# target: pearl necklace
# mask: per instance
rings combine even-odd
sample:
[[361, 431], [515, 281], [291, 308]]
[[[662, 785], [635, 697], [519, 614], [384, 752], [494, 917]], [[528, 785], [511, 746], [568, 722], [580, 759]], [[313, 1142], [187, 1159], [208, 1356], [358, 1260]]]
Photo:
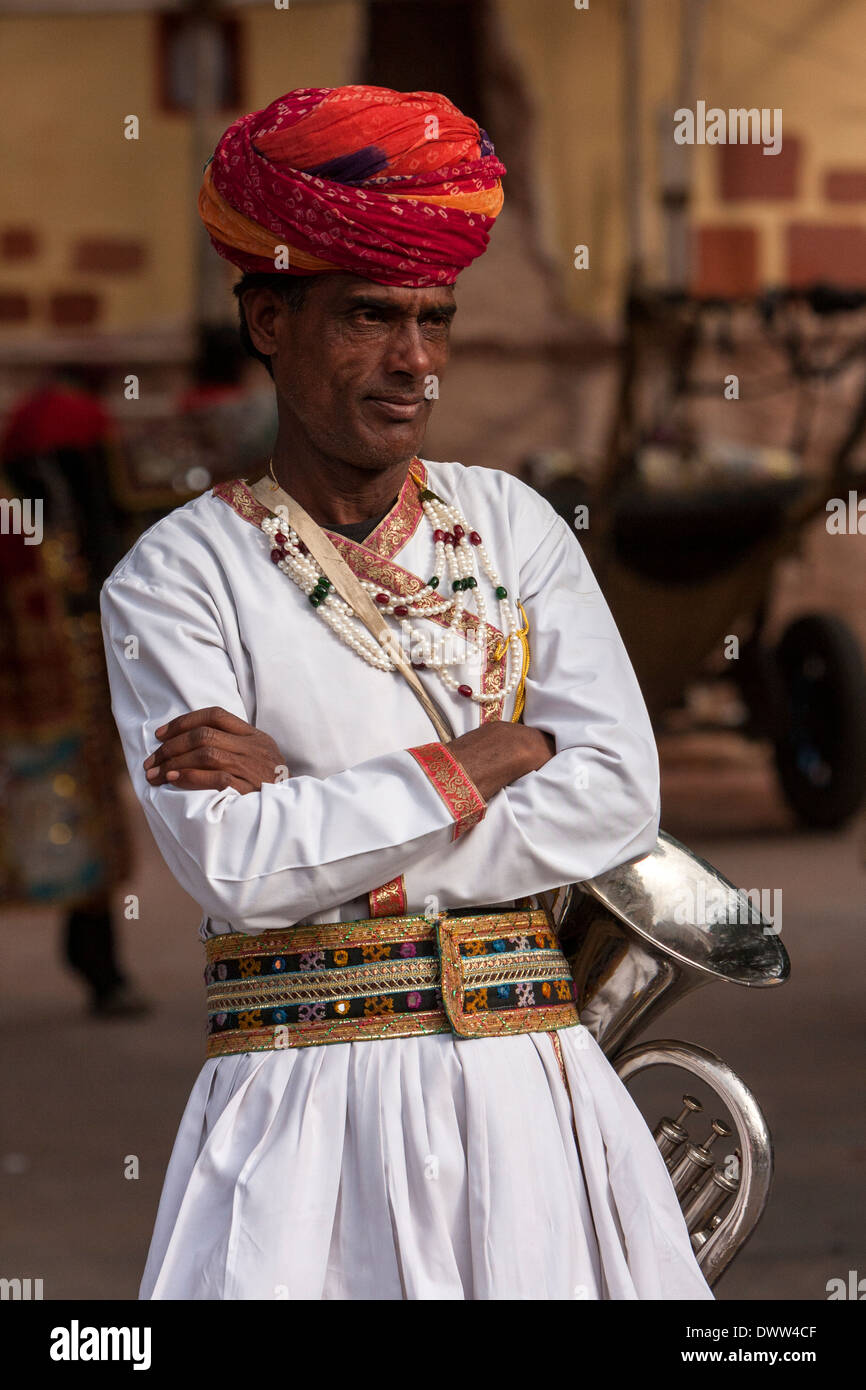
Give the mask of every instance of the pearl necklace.
[[[523, 651], [519, 625], [505, 586], [501, 583], [479, 533], [470, 526], [457, 507], [443, 501], [432, 490], [419, 484], [421, 506], [432, 528], [435, 554], [434, 572], [424, 587], [410, 598], [364, 579], [358, 580], [384, 614], [401, 619], [404, 637], [408, 635], [414, 651], [421, 647], [425, 660], [410, 662], [417, 669], [432, 669], [446, 687], [479, 704], [489, 704], [509, 697], [521, 680]], [[389, 672], [397, 669], [385, 651], [357, 617], [350, 605], [337, 593], [298, 535], [283, 517], [268, 514], [259, 525], [272, 542], [271, 560], [306, 594], [312, 607], [341, 641], [376, 669]], [[479, 634], [483, 634], [487, 620], [487, 606], [481, 589], [475, 560], [476, 554], [498, 600], [501, 628], [506, 648], [512, 655], [512, 670], [502, 690], [493, 694], [476, 693], [469, 684], [459, 683], [446, 667], [481, 657], [483, 649], [466, 634], [464, 640], [455, 641], [469, 594], [473, 594]], [[447, 614], [445, 639], [431, 645], [428, 631], [415, 627], [408, 619]], [[275, 487], [279, 487], [270, 459], [269, 468]], [[446, 598], [439, 591], [445, 589], [447, 580], [451, 596]], [[436, 594], [440, 602], [428, 602]]]

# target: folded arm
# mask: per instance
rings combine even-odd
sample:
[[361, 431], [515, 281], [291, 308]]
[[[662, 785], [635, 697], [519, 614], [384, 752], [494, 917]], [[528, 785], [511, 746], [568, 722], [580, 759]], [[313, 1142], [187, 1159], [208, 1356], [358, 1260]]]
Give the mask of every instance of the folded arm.
[[214, 604], [194, 577], [179, 577], [176, 587], [154, 586], [121, 571], [102, 588], [101, 611], [113, 710], [133, 785], [164, 859], [179, 882], [209, 916], [231, 922], [236, 929], [254, 932], [283, 927], [351, 900], [402, 872], [411, 861], [448, 846], [485, 814], [485, 800], [457, 760], [435, 743], [427, 753], [399, 749], [322, 779], [305, 775], [263, 783], [254, 794], [243, 794], [237, 787], [184, 789], [165, 780], [151, 786], [144, 763], [160, 744], [155, 732], [171, 717], [215, 705], [248, 724], [252, 712], [245, 709]]
[[433, 858], [413, 861], [405, 876], [409, 901], [423, 901], [428, 893], [441, 893], [443, 906], [466, 906], [479, 901], [504, 901], [590, 878], [626, 860], [649, 852], [656, 843], [660, 811], [658, 758], [650, 721], [634, 672], [609, 609], [575, 535], [561, 518], [555, 517], [521, 573], [521, 598], [529, 620], [530, 660], [523, 722], [553, 737], [557, 754], [538, 768], [512, 782], [490, 800], [484, 821], [450, 852], [445, 873]]

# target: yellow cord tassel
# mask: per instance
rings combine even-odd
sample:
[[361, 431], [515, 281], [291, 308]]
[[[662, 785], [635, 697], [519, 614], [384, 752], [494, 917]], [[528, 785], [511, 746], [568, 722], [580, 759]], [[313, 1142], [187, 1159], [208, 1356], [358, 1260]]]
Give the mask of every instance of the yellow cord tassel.
[[[522, 604], [518, 600], [517, 604], [525, 626], [516, 633], [521, 642], [522, 654], [521, 674], [515, 697], [515, 706], [510, 722], [519, 722], [525, 706], [525, 680], [529, 670], [530, 652], [528, 635], [529, 631], [529, 622]], [[499, 642], [493, 653], [493, 659], [499, 661], [507, 650], [507, 642]]]
[[[511, 722], [519, 722], [525, 706], [525, 680], [528, 672], [530, 659], [529, 636], [529, 621], [522, 604], [518, 603], [524, 626], [516, 635], [521, 639], [522, 661], [520, 681], [517, 688], [514, 711], [511, 717]], [[553, 908], [558, 891], [554, 889], [546, 893], [540, 893], [515, 900], [515, 906], [519, 909], [529, 909], [532, 899], [546, 912], [551, 930], [557, 931]], [[508, 644], [499, 643], [494, 653], [494, 659], [499, 660]]]

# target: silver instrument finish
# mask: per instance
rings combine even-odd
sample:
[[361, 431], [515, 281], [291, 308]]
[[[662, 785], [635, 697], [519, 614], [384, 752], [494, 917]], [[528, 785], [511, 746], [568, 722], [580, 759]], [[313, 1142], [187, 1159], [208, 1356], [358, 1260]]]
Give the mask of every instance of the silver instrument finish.
[[768, 1201], [773, 1169], [772, 1142], [767, 1124], [749, 1088], [723, 1060], [704, 1048], [668, 1039], [633, 1046], [634, 1038], [674, 1002], [711, 981], [754, 988], [777, 987], [789, 977], [790, 963], [777, 929], [747, 896], [709, 864], [663, 831], [650, 855], [621, 865], [591, 881], [558, 890], [551, 914], [577, 984], [580, 1021], [589, 1029], [624, 1083], [653, 1065], [677, 1066], [703, 1081], [721, 1100], [735, 1124], [739, 1141], [733, 1173], [718, 1165], [709, 1145], [732, 1132], [725, 1122], [713, 1119], [705, 1143], [695, 1144], [684, 1125], [702, 1109], [699, 1101], [686, 1094], [680, 1116], [660, 1120], [653, 1133], [677, 1192], [698, 1261], [709, 1284], [715, 1283], [754, 1229]]

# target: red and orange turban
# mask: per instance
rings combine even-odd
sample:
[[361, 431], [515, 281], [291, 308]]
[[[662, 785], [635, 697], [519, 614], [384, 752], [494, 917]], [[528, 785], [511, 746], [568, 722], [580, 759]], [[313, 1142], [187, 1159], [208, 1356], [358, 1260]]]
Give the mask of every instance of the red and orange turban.
[[244, 271], [275, 271], [280, 246], [288, 247], [288, 273], [303, 275], [343, 270], [383, 284], [419, 287], [453, 284], [459, 273], [486, 249], [492, 225], [504, 202], [500, 178], [506, 172], [485, 132], [441, 94], [426, 92], [400, 93], [386, 88], [357, 85], [327, 89], [299, 89], [280, 97], [263, 110], [240, 117], [225, 131], [205, 169], [198, 201], [199, 212], [218, 253]]

